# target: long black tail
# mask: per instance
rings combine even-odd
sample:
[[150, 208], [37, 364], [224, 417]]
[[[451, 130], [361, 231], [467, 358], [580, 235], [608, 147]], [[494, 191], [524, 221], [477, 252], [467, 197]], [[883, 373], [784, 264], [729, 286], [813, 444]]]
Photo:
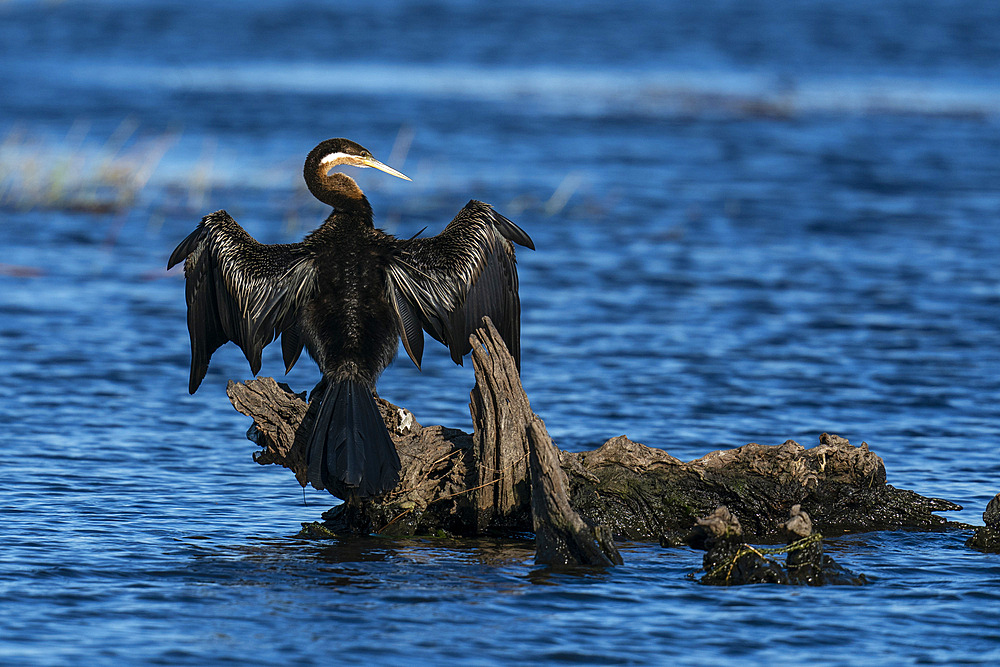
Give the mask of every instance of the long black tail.
[[398, 455], [370, 390], [362, 384], [354, 381], [328, 381], [321, 397], [321, 401], [307, 450], [308, 468], [307, 479], [317, 489], [327, 489], [338, 480], [347, 486], [357, 487], [361, 496], [378, 495], [391, 489], [398, 483], [398, 473], [401, 467]]

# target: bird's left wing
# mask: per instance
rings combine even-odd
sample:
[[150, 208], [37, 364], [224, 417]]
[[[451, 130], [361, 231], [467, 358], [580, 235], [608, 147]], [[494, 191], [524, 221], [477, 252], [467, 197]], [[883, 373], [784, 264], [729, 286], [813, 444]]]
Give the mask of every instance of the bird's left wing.
[[438, 236], [399, 241], [398, 252], [389, 263], [388, 278], [390, 295], [398, 317], [404, 346], [411, 359], [419, 369], [423, 347], [423, 330], [449, 347], [453, 361], [462, 365], [462, 357], [470, 351], [469, 336], [481, 323], [482, 316], [490, 316], [519, 367], [520, 357], [520, 307], [514, 243], [534, 249], [532, 240], [522, 229], [484, 203], [473, 200], [468, 203]]
[[205, 217], [194, 231], [178, 245], [170, 257], [167, 269], [185, 259], [186, 295], [192, 356], [189, 390], [193, 394], [205, 376], [212, 353], [231, 339], [243, 350], [254, 374], [260, 370], [262, 349], [281, 333], [286, 372], [291, 368], [302, 349], [295, 313], [314, 291], [316, 279], [311, 253], [300, 244], [265, 245], [258, 242], [224, 211], [218, 211]]

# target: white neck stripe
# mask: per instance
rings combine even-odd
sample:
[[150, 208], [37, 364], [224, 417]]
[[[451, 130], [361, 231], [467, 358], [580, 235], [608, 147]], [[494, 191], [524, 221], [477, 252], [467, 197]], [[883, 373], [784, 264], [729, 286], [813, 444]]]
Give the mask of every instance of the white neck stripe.
[[335, 152], [337, 153], [332, 153], [326, 156], [321, 159], [321, 164], [338, 163], [343, 161], [346, 159], [358, 160], [358, 156], [356, 156], [342, 152]]

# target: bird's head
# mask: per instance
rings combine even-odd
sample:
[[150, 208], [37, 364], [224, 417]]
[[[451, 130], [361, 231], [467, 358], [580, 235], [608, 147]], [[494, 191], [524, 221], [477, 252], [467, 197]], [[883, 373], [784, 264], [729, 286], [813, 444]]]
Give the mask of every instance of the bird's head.
[[411, 180], [409, 177], [377, 160], [372, 155], [370, 151], [353, 141], [343, 138], [336, 138], [324, 141], [312, 150], [306, 160], [305, 169], [325, 176], [334, 167], [340, 165], [347, 165], [365, 168], [375, 168], [389, 174], [405, 180]]
[[361, 199], [364, 195], [351, 177], [341, 173], [330, 173], [333, 168], [339, 165], [347, 165], [365, 168], [374, 168], [389, 174], [410, 181], [409, 177], [375, 159], [367, 149], [353, 141], [343, 138], [327, 139], [315, 147], [307, 156], [304, 167], [304, 177], [309, 189], [318, 199], [335, 207], [343, 204], [343, 198], [354, 199]]

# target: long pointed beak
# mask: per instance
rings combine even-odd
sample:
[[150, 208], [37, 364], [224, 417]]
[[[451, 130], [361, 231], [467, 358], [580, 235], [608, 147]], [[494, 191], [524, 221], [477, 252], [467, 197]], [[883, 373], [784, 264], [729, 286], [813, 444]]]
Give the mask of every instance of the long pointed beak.
[[360, 158], [361, 166], [374, 168], [394, 176], [409, 181], [413, 180], [402, 173], [372, 158]]

